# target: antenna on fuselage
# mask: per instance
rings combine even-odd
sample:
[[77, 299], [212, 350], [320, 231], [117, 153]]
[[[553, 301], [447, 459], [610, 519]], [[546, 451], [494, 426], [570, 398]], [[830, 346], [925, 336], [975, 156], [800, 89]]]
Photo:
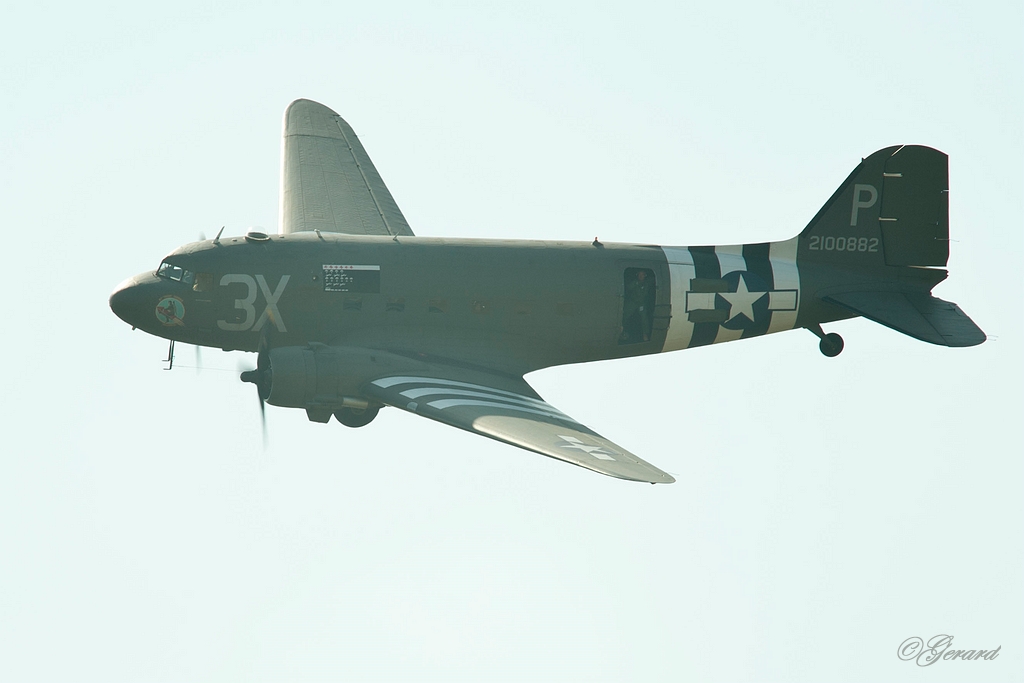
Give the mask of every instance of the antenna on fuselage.
[[219, 244], [220, 242], [220, 238], [226, 226], [222, 226], [222, 227], [218, 232], [216, 236], [213, 241], [214, 244]]

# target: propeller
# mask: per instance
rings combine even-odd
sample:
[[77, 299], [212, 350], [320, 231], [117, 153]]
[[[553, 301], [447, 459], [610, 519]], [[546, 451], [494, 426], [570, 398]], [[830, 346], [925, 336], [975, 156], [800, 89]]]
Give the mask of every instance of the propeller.
[[270, 394], [272, 382], [272, 371], [269, 356], [269, 331], [270, 325], [264, 325], [261, 331], [257, 347], [257, 365], [255, 369], [241, 372], [240, 377], [241, 381], [254, 384], [257, 389], [264, 445], [266, 445], [267, 435], [265, 404]]

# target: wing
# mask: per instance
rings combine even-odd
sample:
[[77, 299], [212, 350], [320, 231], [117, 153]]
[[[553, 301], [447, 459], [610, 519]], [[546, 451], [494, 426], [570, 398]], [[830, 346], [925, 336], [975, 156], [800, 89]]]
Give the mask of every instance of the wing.
[[338, 114], [323, 105], [309, 100], [299, 99], [290, 104], [284, 115], [281, 184], [280, 232], [284, 234], [312, 230], [363, 235], [413, 235], [412, 231], [353, 130]]
[[490, 375], [478, 372], [468, 375], [457, 370], [431, 365], [432, 372], [382, 377], [372, 381], [363, 389], [366, 394], [386, 404], [453, 426], [617, 478], [652, 483], [673, 483], [674, 478], [582, 425], [544, 401], [524, 380]]

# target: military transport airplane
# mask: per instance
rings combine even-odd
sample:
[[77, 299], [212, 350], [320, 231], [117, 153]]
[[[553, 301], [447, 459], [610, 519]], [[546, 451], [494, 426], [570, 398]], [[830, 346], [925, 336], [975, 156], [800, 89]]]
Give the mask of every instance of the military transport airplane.
[[931, 289], [948, 276], [948, 175], [946, 154], [924, 146], [892, 146], [864, 158], [799, 235], [786, 241], [737, 245], [680, 247], [592, 242], [445, 239], [415, 236], [351, 127], [334, 111], [309, 100], [296, 100], [285, 110], [279, 234], [255, 233], [186, 244], [166, 257], [157, 268], [124, 281], [109, 298], [112, 311], [133, 327], [176, 342], [258, 353], [256, 369], [242, 373], [241, 380], [255, 384], [262, 404], [305, 409], [310, 420], [356, 427], [368, 424], [383, 406], [391, 406], [604, 474], [641, 482], [672, 483], [674, 478], [603, 437], [544, 401], [524, 380], [524, 374], [550, 366], [673, 351], [800, 328], [813, 331], [825, 356], [839, 355], [844, 340], [821, 329], [823, 323], [862, 316], [922, 341], [950, 347], [982, 344], [986, 336], [956, 305], [931, 296]]

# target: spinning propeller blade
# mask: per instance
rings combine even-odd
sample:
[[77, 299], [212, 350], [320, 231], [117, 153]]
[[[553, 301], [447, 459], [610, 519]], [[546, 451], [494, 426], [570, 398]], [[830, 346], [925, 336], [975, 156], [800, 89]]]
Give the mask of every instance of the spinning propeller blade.
[[269, 356], [269, 333], [270, 325], [264, 325], [260, 333], [257, 349], [257, 365], [256, 369], [241, 372], [240, 377], [241, 381], [254, 384], [257, 389], [260, 411], [264, 446], [266, 446], [267, 438], [267, 433], [265, 409], [265, 401], [269, 398], [272, 381], [272, 374]]

